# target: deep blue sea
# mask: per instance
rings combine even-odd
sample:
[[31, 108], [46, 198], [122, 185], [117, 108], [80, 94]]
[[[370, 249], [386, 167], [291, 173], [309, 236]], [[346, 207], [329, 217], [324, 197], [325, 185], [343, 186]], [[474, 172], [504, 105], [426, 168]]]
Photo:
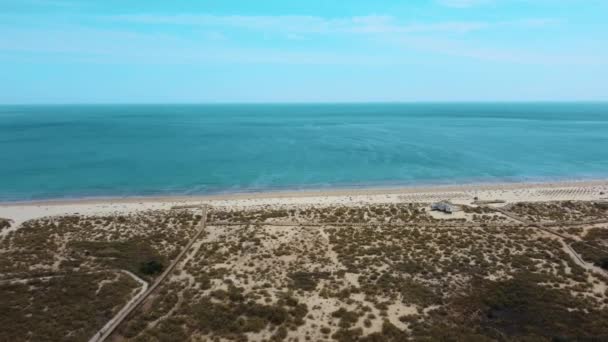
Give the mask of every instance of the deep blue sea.
[[296, 189], [492, 182], [537, 181], [608, 178], [608, 103], [538, 103], [516, 104], [445, 103], [441, 104], [378, 104], [160, 105], [0, 106], [0, 201], [106, 196], [173, 195]]

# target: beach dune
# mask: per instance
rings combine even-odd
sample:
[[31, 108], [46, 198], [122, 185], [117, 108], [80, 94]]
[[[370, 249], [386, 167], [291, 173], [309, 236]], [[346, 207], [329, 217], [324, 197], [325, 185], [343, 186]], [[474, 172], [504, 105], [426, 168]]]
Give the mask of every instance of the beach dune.
[[392, 188], [357, 189], [253, 193], [200, 196], [95, 198], [5, 203], [0, 204], [0, 216], [13, 221], [11, 227], [0, 232], [5, 235], [10, 231], [17, 229], [22, 222], [39, 217], [76, 214], [85, 215], [98, 215], [121, 214], [150, 210], [165, 210], [177, 206], [206, 204], [217, 208], [237, 210], [268, 208], [282, 208], [306, 206], [356, 206], [372, 204], [401, 203], [429, 203], [445, 200], [458, 204], [472, 204], [476, 201], [492, 201], [496, 200], [506, 203], [527, 202], [608, 200], [608, 179], [594, 181], [579, 181], [544, 183], [513, 183]]

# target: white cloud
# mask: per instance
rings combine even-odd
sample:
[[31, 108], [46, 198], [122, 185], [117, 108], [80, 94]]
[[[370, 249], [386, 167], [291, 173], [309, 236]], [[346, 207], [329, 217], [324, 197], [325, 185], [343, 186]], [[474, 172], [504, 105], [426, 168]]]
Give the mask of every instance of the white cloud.
[[70, 30], [42, 30], [34, 28], [26, 30], [4, 29], [0, 28], [0, 36], [9, 36], [14, 39], [0, 40], [0, 52], [7, 56], [11, 53], [18, 53], [23, 60], [43, 60], [47, 62], [55, 58], [72, 61], [106, 64], [118, 63], [157, 64], [203, 64], [216, 63], [261, 64], [266, 63], [284, 65], [381, 65], [401, 63], [395, 56], [374, 55], [366, 51], [359, 53], [329, 49], [321, 50], [293, 50], [277, 48], [230, 46], [207, 43], [224, 39], [223, 35], [212, 32], [202, 32], [195, 41], [164, 34], [146, 33], [135, 33], [127, 31], [102, 30], [81, 28]]
[[594, 65], [599, 66], [606, 65], [608, 60], [605, 53], [591, 54], [587, 51], [583, 53], [579, 52], [567, 52], [562, 49], [548, 49], [540, 46], [536, 48], [504, 47], [499, 45], [491, 44], [480, 45], [464, 41], [436, 38], [429, 38], [408, 37], [399, 40], [399, 43], [405, 48], [435, 53], [443, 55], [468, 58], [478, 60], [497, 62], [536, 65]]
[[307, 34], [387, 34], [434, 33], [463, 34], [490, 28], [511, 27], [538, 27], [557, 22], [555, 20], [546, 18], [496, 22], [474, 21], [413, 22], [407, 23], [400, 23], [392, 16], [374, 15], [337, 18], [329, 18], [314, 16], [245, 16], [239, 15], [221, 16], [206, 14], [181, 14], [171, 15], [133, 14], [127, 15], [112, 16], [112, 20], [150, 25], [182, 25], [206, 27], [216, 29], [233, 29], [249, 31], [261, 31], [282, 34], [289, 37], [300, 36]]
[[493, 0], [437, 0], [439, 4], [443, 5], [444, 6], [458, 8], [465, 8], [477, 6], [487, 4], [493, 2]]
[[122, 15], [113, 17], [114, 19], [128, 22], [155, 25], [184, 25], [231, 28], [247, 30], [272, 31], [287, 33], [311, 34], [344, 33], [375, 33], [400, 32], [404, 33], [411, 32], [443, 31], [466, 32], [484, 27], [486, 23], [468, 22], [418, 23], [403, 25], [397, 24], [393, 17], [373, 15], [341, 18], [328, 18], [313, 16], [243, 16], [239, 15], [223, 16], [210, 15], [206, 14], [193, 15], [187, 14], [165, 15], [134, 14], [136, 15]]
[[[363, 64], [376, 65], [399, 64], [409, 51], [515, 62], [526, 60], [538, 62], [545, 58], [523, 53], [514, 53], [490, 48], [493, 42], [473, 40], [462, 35], [482, 30], [507, 30], [552, 25], [559, 22], [553, 19], [534, 18], [509, 21], [417, 22], [403, 23], [390, 16], [374, 15], [338, 18], [328, 18], [313, 16], [220, 16], [204, 14], [194, 15], [126, 15], [108, 17], [96, 17], [96, 23], [102, 25], [94, 28], [81, 26], [37, 27], [27, 25], [23, 27], [0, 28], [0, 36], [12, 38], [0, 41], [0, 51], [23, 53], [34, 55], [45, 51], [52, 56], [69, 56], [81, 59], [103, 62], [140, 60], [149, 63], [274, 63], [297, 64]], [[256, 45], [253, 40], [248, 44], [241, 44], [242, 40], [232, 40], [233, 30], [251, 31], [257, 34], [251, 39], [266, 39], [273, 36], [292, 41], [313, 41], [321, 36], [331, 36], [333, 41], [348, 41], [352, 44], [346, 49], [326, 45], [316, 46], [294, 42], [279, 48], [268, 48], [268, 44]], [[185, 35], [172, 30], [166, 30], [165, 25], [188, 25]], [[124, 23], [139, 23], [147, 27], [144, 31], [130, 24], [120, 29], [113, 25], [117, 22]], [[374, 41], [375, 46], [383, 45], [389, 49], [366, 49], [368, 41]], [[105, 28], [109, 23], [113, 29]], [[466, 41], [472, 45], [463, 46]]]
[[13, 4], [21, 6], [29, 6], [38, 8], [45, 7], [53, 7], [70, 8], [74, 8], [83, 7], [83, 3], [65, 0], [3, 0], [3, 5], [11, 5]]

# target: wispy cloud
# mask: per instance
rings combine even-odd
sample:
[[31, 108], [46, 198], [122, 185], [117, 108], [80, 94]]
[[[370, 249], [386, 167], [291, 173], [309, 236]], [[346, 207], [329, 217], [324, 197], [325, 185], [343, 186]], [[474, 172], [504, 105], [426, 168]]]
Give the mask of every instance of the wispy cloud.
[[585, 53], [557, 51], [558, 50], [549, 51], [545, 48], [540, 47], [536, 48], [506, 47], [491, 44], [481, 45], [463, 41], [447, 39], [423, 37], [407, 37], [398, 41], [404, 48], [413, 49], [449, 56], [469, 58], [476, 60], [515, 64], [541, 65], [545, 66], [554, 65], [564, 66], [565, 65], [588, 65], [603, 66], [607, 65], [606, 53], [591, 54]]
[[490, 22], [482, 21], [453, 21], [400, 23], [394, 17], [385, 15], [375, 15], [335, 18], [329, 18], [314, 16], [246, 16], [237, 15], [221, 16], [206, 14], [185, 14], [167, 15], [145, 14], [133, 14], [129, 15], [120, 15], [111, 17], [112, 20], [150, 25], [181, 25], [248, 30], [253, 31], [270, 31], [292, 36], [307, 34], [338, 34], [421, 33], [447, 33], [462, 34], [490, 28], [542, 26], [558, 22], [553, 19], [539, 18], [509, 21]]
[[4, 1], [3, 5], [11, 5], [16, 4], [22, 6], [34, 7], [39, 8], [50, 8], [54, 7], [65, 8], [74, 8], [83, 7], [83, 2], [78, 2], [66, 0], [2, 0]]
[[244, 16], [237, 15], [231, 16], [219, 16], [203, 14], [197, 15], [157, 15], [140, 14], [136, 15], [124, 15], [115, 17], [115, 19], [134, 23], [176, 25], [207, 26], [248, 30], [271, 31], [294, 34], [302, 34], [355, 33], [381, 33], [443, 31], [465, 32], [481, 28], [486, 25], [484, 23], [468, 22], [447, 22], [400, 25], [396, 23], [392, 17], [375, 15], [341, 18], [328, 18], [312, 16]]
[[438, 3], [444, 6], [456, 8], [466, 8], [487, 4], [493, 2], [493, 0], [437, 0]]
[[[419, 22], [404, 23], [391, 16], [376, 15], [336, 18], [313, 16], [223, 16], [205, 14], [157, 15], [149, 14], [126, 15], [94, 17], [97, 27], [90, 27], [73, 25], [68, 27], [61, 25], [55, 28], [15, 27], [0, 28], [0, 35], [12, 38], [0, 41], [0, 51], [34, 54], [43, 53], [68, 56], [82, 60], [104, 62], [114, 61], [152, 63], [269, 63], [292, 64], [357, 64], [382, 65], [402, 63], [404, 55], [412, 51], [416, 52], [466, 57], [476, 59], [516, 62], [541, 62], [547, 56], [526, 52], [524, 47], [518, 51], [508, 51], [491, 48], [500, 45], [492, 42], [475, 40], [471, 34], [482, 30], [511, 30], [515, 28], [532, 28], [560, 24], [558, 20], [550, 18], [536, 18], [505, 21]], [[252, 31], [258, 34], [247, 39], [264, 39], [272, 35], [286, 41], [283, 46], [274, 48], [251, 41], [246, 45], [232, 36], [234, 30]], [[336, 42], [347, 41], [352, 48], [344, 49], [330, 45], [301, 44], [291, 41], [312, 40], [322, 36]], [[377, 46], [387, 46], [387, 51], [366, 49], [370, 40]], [[187, 26], [188, 30], [167, 30], [166, 25]], [[567, 62], [573, 59], [567, 58], [556, 62]]]
[[151, 33], [136, 33], [128, 31], [88, 29], [68, 30], [40, 30], [32, 28], [28, 30], [0, 30], [0, 34], [11, 36], [11, 40], [0, 40], [0, 52], [17, 53], [28, 58], [48, 61], [57, 58], [64, 60], [105, 64], [122, 64], [126, 63], [149, 64], [224, 64], [228, 63], [247, 64], [310, 65], [384, 65], [401, 63], [397, 56], [376, 55], [365, 51], [359, 53], [330, 49], [296, 50], [262, 47], [227, 46], [207, 44], [204, 42], [223, 40], [225, 36], [212, 32], [205, 32], [198, 36], [198, 40], [183, 39], [172, 35]]

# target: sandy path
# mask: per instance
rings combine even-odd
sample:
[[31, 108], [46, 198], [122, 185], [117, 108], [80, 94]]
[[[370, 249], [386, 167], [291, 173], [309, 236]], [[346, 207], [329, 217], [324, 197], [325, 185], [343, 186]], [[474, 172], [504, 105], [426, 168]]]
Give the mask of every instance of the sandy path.
[[202, 217], [197, 232], [175, 259], [156, 280], [153, 284], [149, 287], [140, 295], [135, 297], [125, 305], [125, 307], [94, 336], [88, 341], [91, 342], [105, 341], [109, 337], [128, 315], [136, 309], [174, 270], [177, 265], [181, 262], [184, 256], [190, 249], [195, 242], [199, 239], [206, 227], [207, 211], [207, 206], [202, 206]]
[[[15, 283], [26, 283], [32, 280], [47, 280], [55, 278], [65, 277], [71, 274], [68, 272], [60, 272], [62, 273], [57, 272], [57, 273], [48, 274], [48, 275], [37, 276], [23, 277], [18, 275], [12, 274], [3, 274], [3, 279], [0, 279], [0, 285]], [[86, 272], [79, 272], [78, 275], [91, 274], [101, 273], [108, 272], [117, 272], [120, 270], [106, 269], [98, 270]]]
[[505, 215], [515, 220], [525, 224], [531, 227], [535, 227], [558, 238], [560, 242], [563, 246], [563, 251], [566, 252], [575, 263], [584, 269], [605, 277], [608, 277], [608, 272], [605, 270], [591, 263], [586, 262], [566, 241], [567, 237], [561, 234], [556, 232], [551, 229], [546, 227], [542, 224], [537, 222], [532, 222], [522, 218], [515, 214], [509, 211], [499, 208], [495, 208]]
[[129, 300], [121, 310], [99, 330], [88, 342], [92, 342], [103, 341], [102, 336], [103, 338], [105, 332], [122, 317], [125, 316], [130, 307], [148, 291], [149, 285], [148, 283], [134, 274], [126, 270], [120, 270], [125, 274], [126, 274], [132, 278], [136, 281], [141, 284], [141, 288], [137, 294]]

